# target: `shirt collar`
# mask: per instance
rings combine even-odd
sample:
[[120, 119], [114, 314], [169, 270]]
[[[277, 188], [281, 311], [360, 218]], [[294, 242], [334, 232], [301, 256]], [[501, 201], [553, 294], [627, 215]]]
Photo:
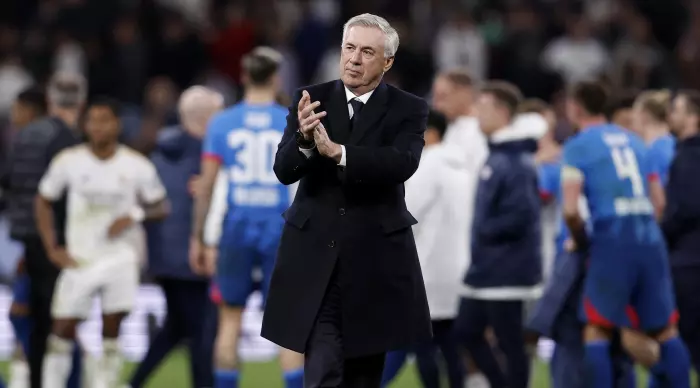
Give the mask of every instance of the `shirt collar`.
[[374, 90], [372, 90], [360, 96], [357, 96], [350, 91], [347, 87], [344, 87], [345, 91], [346, 99], [346, 103], [349, 103], [352, 99], [356, 99], [360, 100], [363, 104], [367, 104], [368, 101], [372, 94], [373, 94]]

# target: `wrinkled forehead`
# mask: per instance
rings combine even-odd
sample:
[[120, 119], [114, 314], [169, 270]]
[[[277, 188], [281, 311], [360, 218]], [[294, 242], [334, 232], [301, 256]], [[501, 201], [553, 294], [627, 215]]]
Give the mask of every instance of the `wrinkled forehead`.
[[358, 26], [352, 26], [348, 28], [344, 38], [343, 44], [350, 44], [357, 47], [364, 48], [369, 48], [379, 52], [383, 52], [385, 44], [385, 35], [380, 29], [372, 27]]

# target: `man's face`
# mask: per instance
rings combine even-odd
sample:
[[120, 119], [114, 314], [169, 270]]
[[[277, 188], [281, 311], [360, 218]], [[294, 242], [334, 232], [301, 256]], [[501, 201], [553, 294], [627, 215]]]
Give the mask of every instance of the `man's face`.
[[675, 97], [671, 105], [669, 117], [669, 122], [671, 129], [674, 133], [680, 133], [688, 126], [688, 122], [692, 116], [689, 111], [687, 99], [684, 95], [680, 95]]
[[634, 104], [631, 110], [631, 126], [628, 128], [640, 135], [642, 135], [644, 128], [647, 123], [649, 119], [648, 115], [640, 102]]
[[633, 115], [632, 109], [628, 108], [619, 109], [615, 111], [612, 117], [612, 122], [617, 125], [624, 128], [632, 130], [634, 126]]
[[471, 105], [471, 93], [468, 87], [459, 87], [445, 77], [439, 76], [434, 80], [432, 91], [432, 104], [434, 109], [446, 116], [449, 121], [454, 121], [461, 114], [465, 111], [465, 106]]
[[112, 142], [116, 142], [118, 138], [120, 129], [119, 119], [115, 116], [110, 108], [102, 106], [93, 106], [88, 111], [85, 126], [87, 136], [91, 143], [99, 145], [104, 145]]
[[505, 108], [500, 105], [493, 95], [486, 93], [487, 94], [482, 93], [477, 100], [476, 108], [478, 121], [482, 132], [488, 136], [505, 126], [507, 123]]
[[14, 129], [19, 129], [23, 128], [36, 118], [35, 110], [29, 106], [19, 101], [15, 101], [11, 108], [11, 123]]
[[384, 72], [388, 71], [393, 62], [393, 58], [386, 58], [384, 54], [385, 46], [385, 34], [379, 29], [358, 26], [349, 27], [342, 46], [340, 64], [341, 79], [346, 86], [351, 89], [360, 88], [364, 86], [371, 86], [379, 81]]

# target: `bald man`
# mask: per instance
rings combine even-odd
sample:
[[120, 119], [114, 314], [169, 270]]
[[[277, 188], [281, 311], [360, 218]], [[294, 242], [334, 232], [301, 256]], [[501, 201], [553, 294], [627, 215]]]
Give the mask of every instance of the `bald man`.
[[216, 331], [216, 309], [208, 296], [208, 284], [214, 269], [214, 251], [208, 252], [193, 268], [188, 261], [189, 237], [192, 219], [190, 210], [193, 206], [193, 198], [196, 194], [196, 182], [200, 165], [202, 142], [210, 118], [223, 107], [223, 97], [212, 90], [201, 86], [193, 86], [182, 93], [178, 108], [182, 125], [166, 128], [159, 132], [155, 149], [150, 156], [167, 191], [173, 208], [177, 210], [160, 223], [147, 225], [149, 274], [154, 277], [162, 288], [166, 300], [167, 312], [165, 323], [153, 340], [146, 356], [133, 375], [130, 384], [133, 388], [141, 387], [163, 358], [183, 340], [187, 339], [190, 353], [192, 388], [213, 387], [213, 367], [212, 360], [214, 339]]

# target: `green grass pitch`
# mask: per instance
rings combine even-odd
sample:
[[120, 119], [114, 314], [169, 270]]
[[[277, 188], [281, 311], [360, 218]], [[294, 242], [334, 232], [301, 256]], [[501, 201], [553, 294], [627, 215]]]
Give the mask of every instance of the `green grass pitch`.
[[[190, 388], [189, 364], [186, 353], [181, 351], [174, 353], [160, 365], [159, 369], [152, 375], [150, 381], [146, 384], [146, 388]], [[239, 387], [244, 388], [283, 388], [280, 370], [276, 362], [263, 362], [259, 363], [245, 363], [241, 369], [242, 377]], [[389, 388], [421, 388], [416, 371], [412, 365], [408, 364], [403, 369], [397, 379]], [[550, 388], [549, 382], [547, 364], [538, 361], [534, 367], [530, 388]], [[638, 387], [646, 387], [646, 374], [639, 371]], [[130, 364], [125, 367], [124, 374], [125, 382], [128, 378], [136, 365]], [[0, 367], [4, 376], [7, 376], [7, 363], [2, 363]]]

